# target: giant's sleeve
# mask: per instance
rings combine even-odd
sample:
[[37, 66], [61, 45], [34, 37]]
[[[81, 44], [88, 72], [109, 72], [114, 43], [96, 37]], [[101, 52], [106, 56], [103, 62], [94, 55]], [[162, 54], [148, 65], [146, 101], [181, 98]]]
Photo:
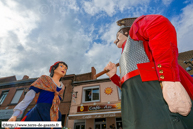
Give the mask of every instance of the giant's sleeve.
[[120, 77], [116, 74], [114, 75], [110, 78], [111, 81], [119, 87], [121, 87], [120, 84]]
[[26, 94], [23, 100], [13, 109], [14, 111], [13, 115], [11, 116], [17, 116], [18, 117], [21, 113], [22, 115], [22, 113], [32, 101], [34, 99], [36, 92], [33, 90], [29, 90]]
[[141, 18], [134, 22], [131, 28], [129, 33], [132, 39], [137, 40], [141, 40], [146, 41], [143, 43], [148, 43], [143, 45], [149, 46], [148, 47], [151, 52], [156, 69], [159, 80], [160, 81], [180, 81], [179, 71], [178, 64], [178, 56], [177, 41], [176, 32], [174, 27], [167, 18], [164, 17], [160, 15], [148, 15]]

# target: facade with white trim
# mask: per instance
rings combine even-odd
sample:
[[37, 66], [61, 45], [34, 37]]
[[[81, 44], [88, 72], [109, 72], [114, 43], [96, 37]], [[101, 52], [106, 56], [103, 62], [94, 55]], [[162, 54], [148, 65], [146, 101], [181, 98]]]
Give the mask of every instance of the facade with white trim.
[[109, 80], [111, 79], [96, 79], [98, 80], [93, 80], [77, 82], [74, 82], [73, 85], [74, 86], [72, 95], [70, 111], [68, 117], [68, 122], [67, 127], [73, 129], [109, 129], [111, 128], [116, 129], [120, 129], [122, 128], [121, 115], [121, 90], [114, 84]]

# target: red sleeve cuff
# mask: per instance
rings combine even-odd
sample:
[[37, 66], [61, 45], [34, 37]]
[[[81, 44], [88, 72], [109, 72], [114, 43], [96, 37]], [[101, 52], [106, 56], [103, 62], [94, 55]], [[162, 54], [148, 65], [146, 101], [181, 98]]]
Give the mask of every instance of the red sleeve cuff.
[[160, 63], [161, 64], [157, 64], [156, 67], [158, 77], [159, 81], [174, 81], [172, 82], [180, 81], [179, 72], [179, 68], [177, 67], [167, 67], [167, 65], [164, 65]]
[[119, 81], [120, 83], [120, 77], [116, 74], [114, 75], [110, 78], [111, 81], [119, 87], [121, 87]]

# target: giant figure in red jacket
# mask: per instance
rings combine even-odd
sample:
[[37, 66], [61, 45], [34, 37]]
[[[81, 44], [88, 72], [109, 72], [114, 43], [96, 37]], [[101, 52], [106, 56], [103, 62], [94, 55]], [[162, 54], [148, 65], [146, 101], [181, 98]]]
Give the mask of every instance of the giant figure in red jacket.
[[[121, 100], [123, 129], [193, 129], [193, 110], [192, 106], [193, 94], [193, 80], [189, 74], [180, 66], [178, 64], [178, 55], [176, 31], [174, 27], [167, 18], [161, 15], [143, 15], [136, 19], [133, 23], [131, 27], [122, 25], [122, 27], [117, 34], [117, 38], [114, 43], [116, 44], [118, 48], [122, 48], [122, 52], [119, 64], [120, 64], [120, 77], [116, 75], [117, 68], [114, 63], [109, 62], [104, 69], [106, 70], [110, 70], [107, 74], [114, 83], [122, 89], [122, 96]], [[124, 30], [130, 28], [129, 32]], [[124, 18], [120, 23], [124, 23]]]

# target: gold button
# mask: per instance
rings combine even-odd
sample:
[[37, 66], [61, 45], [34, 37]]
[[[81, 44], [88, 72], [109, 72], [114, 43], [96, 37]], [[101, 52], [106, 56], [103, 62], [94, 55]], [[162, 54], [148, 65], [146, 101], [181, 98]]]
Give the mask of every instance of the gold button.
[[163, 71], [164, 70], [159, 70], [159, 74], [160, 72], [162, 75]]
[[164, 79], [164, 76], [162, 75], [159, 77], [162, 79]]
[[157, 67], [160, 68], [162, 67], [161, 64], [158, 64]]

